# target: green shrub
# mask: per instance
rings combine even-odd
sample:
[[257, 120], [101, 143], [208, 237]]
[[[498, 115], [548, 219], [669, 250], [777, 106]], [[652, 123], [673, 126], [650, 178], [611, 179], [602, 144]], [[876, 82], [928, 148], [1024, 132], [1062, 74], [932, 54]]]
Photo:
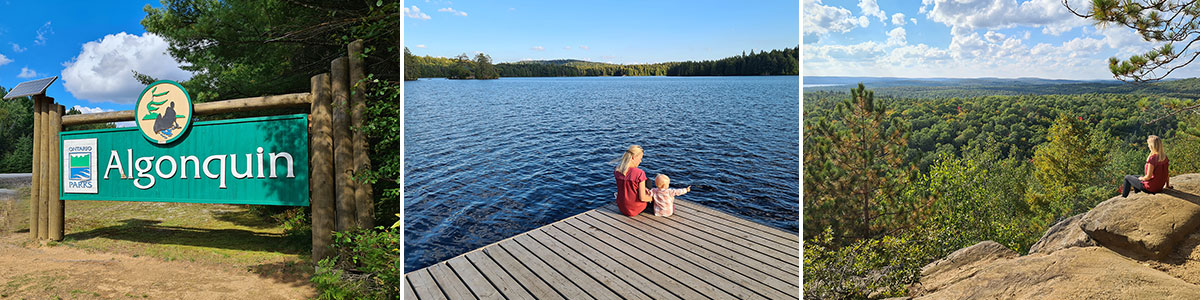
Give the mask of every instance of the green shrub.
[[402, 242], [399, 230], [380, 226], [373, 229], [364, 229], [347, 232], [337, 232], [333, 234], [334, 242], [333, 246], [338, 257], [320, 262], [318, 272], [312, 280], [322, 294], [322, 299], [352, 299], [367, 298], [380, 299], [384, 298], [391, 299], [398, 298], [404, 281], [400, 249]]
[[309, 207], [295, 207], [271, 216], [271, 218], [281, 225], [285, 234], [291, 237], [311, 237], [311, 222], [309, 216]]
[[338, 300], [347, 299], [383, 299], [382, 295], [373, 292], [367, 287], [363, 281], [347, 278], [346, 273], [340, 269], [335, 267], [336, 258], [327, 258], [319, 262], [315, 273], [311, 280], [320, 293], [316, 299], [334, 299]]
[[911, 237], [885, 236], [881, 238], [859, 240], [841, 248], [833, 248], [834, 240], [832, 230], [828, 228], [820, 234], [804, 243], [804, 297], [815, 299], [854, 299], [885, 298], [905, 295], [909, 284], [918, 281], [920, 274], [920, 268], [930, 260], [935, 249], [929, 247], [931, 240]]

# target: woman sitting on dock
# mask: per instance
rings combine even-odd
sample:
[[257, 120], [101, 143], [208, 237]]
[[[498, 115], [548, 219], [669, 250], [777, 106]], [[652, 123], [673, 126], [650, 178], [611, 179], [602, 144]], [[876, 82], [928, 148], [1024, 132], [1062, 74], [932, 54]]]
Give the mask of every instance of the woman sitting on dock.
[[647, 178], [644, 172], [638, 168], [643, 156], [643, 149], [637, 145], [631, 145], [625, 152], [621, 158], [619, 164], [613, 172], [617, 187], [616, 199], [618, 207], [622, 214], [629, 216], [634, 216], [643, 212], [653, 214], [653, 205], [649, 205], [652, 200], [645, 186], [645, 182]]

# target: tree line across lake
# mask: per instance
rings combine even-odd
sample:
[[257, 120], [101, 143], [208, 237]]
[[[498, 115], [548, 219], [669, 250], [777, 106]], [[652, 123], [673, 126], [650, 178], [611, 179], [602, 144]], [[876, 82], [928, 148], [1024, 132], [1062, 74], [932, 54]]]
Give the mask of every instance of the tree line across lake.
[[493, 64], [489, 55], [479, 53], [472, 59], [464, 53], [452, 58], [414, 55], [405, 47], [405, 80], [414, 80], [422, 78], [477, 79], [493, 79], [501, 77], [566, 77], [589, 76], [739, 76], [762, 75], [799, 75], [799, 47], [777, 50], [745, 53], [717, 60], [657, 63], [653, 64], [619, 64], [601, 63], [578, 60], [548, 60]]

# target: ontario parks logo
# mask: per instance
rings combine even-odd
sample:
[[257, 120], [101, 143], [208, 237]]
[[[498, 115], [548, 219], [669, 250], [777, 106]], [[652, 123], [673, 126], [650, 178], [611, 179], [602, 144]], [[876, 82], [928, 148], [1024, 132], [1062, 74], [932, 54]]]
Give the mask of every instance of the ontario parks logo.
[[168, 80], [159, 80], [145, 88], [138, 99], [135, 111], [135, 122], [145, 138], [155, 144], [167, 144], [176, 140], [186, 132], [190, 126], [193, 110], [192, 102], [186, 90], [176, 82]]
[[97, 165], [97, 139], [92, 138], [90, 139], [75, 139], [62, 141], [63, 157], [64, 161], [62, 163], [63, 169], [61, 173], [67, 175], [62, 187], [64, 193], [97, 193], [97, 181], [94, 175], [96, 173]]

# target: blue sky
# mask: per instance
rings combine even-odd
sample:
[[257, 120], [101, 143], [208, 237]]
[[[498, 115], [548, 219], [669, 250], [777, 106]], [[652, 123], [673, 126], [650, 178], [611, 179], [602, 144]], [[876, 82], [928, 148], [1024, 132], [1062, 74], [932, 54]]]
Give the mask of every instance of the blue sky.
[[160, 8], [158, 1], [24, 1], [9, 0], [0, 2], [0, 10], [4, 15], [0, 22], [0, 86], [10, 89], [20, 82], [52, 76], [61, 77], [47, 91], [47, 95], [69, 108], [78, 105], [88, 111], [133, 109], [133, 102], [144, 86], [132, 80], [132, 70], [180, 81], [190, 78], [190, 74], [178, 69], [178, 64], [165, 53], [165, 43], [158, 37], [146, 34], [139, 22], [145, 15], [143, 8], [147, 3]]
[[[803, 0], [803, 74], [808, 75], [843, 76], [936, 77], [970, 78], [979, 77], [1032, 77], [1066, 79], [1114, 79], [1106, 66], [1109, 57], [1128, 58], [1131, 54], [1143, 53], [1158, 45], [1145, 41], [1130, 29], [1114, 26], [1102, 28], [1067, 11], [1060, 0], [927, 0], [887, 1], [865, 0]], [[1172, 78], [1200, 76], [1200, 66], [1182, 68], [1171, 74]], [[1070, 0], [1072, 7], [1088, 9], [1090, 1]]]
[[794, 0], [741, 2], [733, 1], [469, 1], [405, 0], [405, 21], [404, 44], [416, 55], [452, 57], [464, 52], [473, 57], [477, 50], [487, 54], [496, 62], [550, 59], [577, 59], [625, 64], [717, 59], [740, 54], [751, 49], [779, 49], [795, 47], [799, 44], [799, 2]]

